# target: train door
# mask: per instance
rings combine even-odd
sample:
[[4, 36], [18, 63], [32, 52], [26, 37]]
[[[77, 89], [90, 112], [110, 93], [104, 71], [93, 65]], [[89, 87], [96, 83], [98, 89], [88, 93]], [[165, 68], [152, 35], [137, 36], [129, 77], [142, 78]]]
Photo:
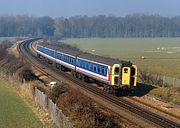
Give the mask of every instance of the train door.
[[130, 74], [131, 71], [131, 68], [129, 67], [123, 67], [122, 70], [122, 85], [130, 85], [131, 72]]
[[121, 84], [121, 72], [122, 68], [121, 70], [122, 66], [121, 64], [114, 64], [112, 68], [111, 81], [111, 85], [120, 86]]

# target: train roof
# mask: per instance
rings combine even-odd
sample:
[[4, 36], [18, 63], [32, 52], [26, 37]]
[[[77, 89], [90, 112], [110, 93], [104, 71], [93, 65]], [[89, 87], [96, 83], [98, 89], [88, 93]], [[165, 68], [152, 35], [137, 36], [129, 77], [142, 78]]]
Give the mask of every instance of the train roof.
[[56, 45], [52, 45], [52, 44], [50, 45], [46, 44], [42, 43], [44, 44], [38, 44], [45, 47], [46, 47], [50, 49], [52, 49], [56, 51], [65, 53], [73, 56], [77, 56], [81, 58], [97, 62], [109, 65], [120, 64], [131, 64], [131, 62], [130, 61], [126, 61], [117, 59], [114, 59], [109, 57], [105, 57], [101, 56], [88, 53], [83, 52], [76, 50], [68, 49], [64, 47], [65, 48], [60, 47]]

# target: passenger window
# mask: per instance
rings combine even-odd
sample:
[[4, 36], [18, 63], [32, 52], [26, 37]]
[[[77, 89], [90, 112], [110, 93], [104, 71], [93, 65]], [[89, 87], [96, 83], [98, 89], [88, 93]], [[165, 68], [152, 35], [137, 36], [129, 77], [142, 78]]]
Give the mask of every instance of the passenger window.
[[98, 73], [100, 73], [100, 67], [98, 67]]
[[96, 66], [94, 66], [94, 71], [96, 71]]
[[92, 63], [89, 67], [89, 68], [92, 72], [93, 68]]
[[116, 67], [114, 73], [116, 75], [120, 74], [119, 73], [119, 67]]
[[126, 68], [124, 68], [124, 73], [128, 73], [128, 69]]
[[88, 63], [86, 63], [86, 69], [88, 69]]
[[102, 68], [102, 74], [106, 74], [104, 72], [104, 68]]

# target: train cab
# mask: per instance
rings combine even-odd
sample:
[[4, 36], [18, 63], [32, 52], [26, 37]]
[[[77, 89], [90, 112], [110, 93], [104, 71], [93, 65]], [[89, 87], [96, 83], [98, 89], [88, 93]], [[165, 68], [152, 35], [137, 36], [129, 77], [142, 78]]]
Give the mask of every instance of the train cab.
[[117, 87], [117, 88], [121, 88], [125, 89], [123, 88], [129, 89], [134, 88], [132, 87], [136, 86], [137, 82], [137, 67], [136, 65], [128, 64], [129, 65], [123, 64], [114, 64], [112, 68], [111, 77], [112, 75], [111, 80], [111, 85]]

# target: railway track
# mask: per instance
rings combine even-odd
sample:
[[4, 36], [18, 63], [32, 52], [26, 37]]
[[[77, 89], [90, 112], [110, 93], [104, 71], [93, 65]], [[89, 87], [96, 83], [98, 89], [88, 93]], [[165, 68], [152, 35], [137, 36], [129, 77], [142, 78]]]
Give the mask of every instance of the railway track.
[[180, 120], [180, 117], [171, 113], [166, 111], [154, 106], [139, 100], [133, 97], [126, 97], [129, 99], [133, 101], [134, 102], [136, 102], [140, 104], [151, 108], [160, 112], [169, 116], [173, 118], [177, 118], [175, 119]]
[[[70, 80], [74, 83], [99, 96], [103, 98], [116, 105], [120, 108], [127, 112], [132, 114], [141, 119], [147, 122], [153, 126], [157, 127], [172, 128], [180, 128], [180, 124], [179, 124], [168, 119], [157, 114], [147, 110], [141, 107], [126, 100], [122, 98], [117, 97], [112, 95], [107, 94], [107, 93], [100, 90], [92, 86], [88, 86], [90, 85], [87, 83], [85, 83], [79, 80], [74, 78], [68, 74], [60, 71], [57, 72], [61, 72], [63, 76], [63, 77]], [[33, 40], [28, 40], [23, 42], [19, 44], [19, 50], [22, 54], [29, 62], [30, 63], [40, 71], [48, 75], [45, 71], [41, 71], [45, 68], [42, 68], [39, 64], [39, 67], [36, 63], [36, 66], [33, 62], [37, 61], [37, 59], [31, 51], [30, 52], [29, 46], [31, 46], [34, 40], [32, 39]], [[54, 77], [55, 79], [59, 79], [55, 77]], [[53, 73], [55, 71], [54, 69]], [[52, 77], [54, 76], [50, 76]]]

